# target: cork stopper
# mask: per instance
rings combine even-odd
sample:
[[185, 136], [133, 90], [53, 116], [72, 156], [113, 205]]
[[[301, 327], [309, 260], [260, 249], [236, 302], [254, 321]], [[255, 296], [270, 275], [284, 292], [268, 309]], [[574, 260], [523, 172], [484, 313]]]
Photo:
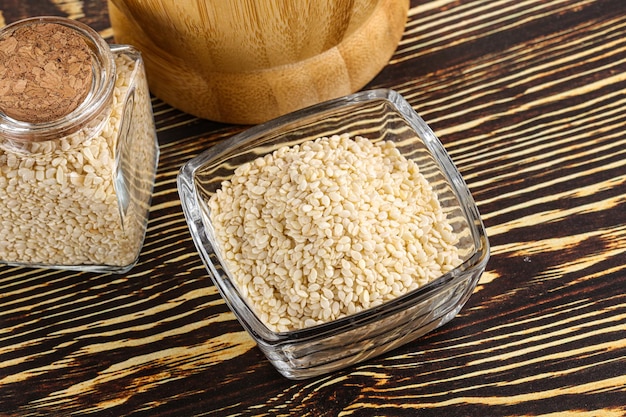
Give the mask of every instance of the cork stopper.
[[0, 36], [0, 111], [12, 118], [23, 122], [42, 123], [53, 121], [69, 114], [82, 103], [90, 91], [92, 82], [92, 56], [89, 47], [80, 34], [62, 24], [41, 22], [18, 27], [13, 31]]

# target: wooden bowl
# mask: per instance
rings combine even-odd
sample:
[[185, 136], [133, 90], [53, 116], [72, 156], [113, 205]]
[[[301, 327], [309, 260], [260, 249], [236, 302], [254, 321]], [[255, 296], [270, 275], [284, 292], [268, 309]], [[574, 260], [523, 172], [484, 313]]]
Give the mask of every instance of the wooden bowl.
[[256, 124], [316, 103], [355, 92], [369, 82], [388, 62], [402, 36], [409, 6], [409, 0], [319, 0], [307, 2], [296, 2], [289, 0], [213, 0], [195, 1], [147, 0], [108, 0], [109, 12], [116, 42], [132, 44], [143, 53], [151, 91], [170, 105], [199, 117], [227, 123]]

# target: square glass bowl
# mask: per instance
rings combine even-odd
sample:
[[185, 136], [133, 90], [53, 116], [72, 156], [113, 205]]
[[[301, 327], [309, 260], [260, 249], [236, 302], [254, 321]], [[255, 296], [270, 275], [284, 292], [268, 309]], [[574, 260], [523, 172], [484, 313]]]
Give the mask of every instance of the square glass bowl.
[[[337, 370], [376, 356], [407, 343], [451, 320], [468, 300], [486, 266], [489, 256], [489, 244], [478, 210], [465, 182], [437, 137], [406, 101], [396, 91], [380, 89], [362, 92], [316, 105], [251, 128], [208, 150], [186, 163], [178, 174], [178, 187], [182, 205], [193, 240], [212, 279], [229, 307], [266, 356], [281, 374], [290, 379], [304, 379]], [[348, 133], [350, 137], [363, 136], [373, 141], [392, 140], [404, 156], [415, 161], [436, 192], [449, 221], [460, 238], [457, 244], [462, 262], [459, 266], [426, 285], [376, 307], [317, 326], [286, 332], [273, 332], [264, 325], [242, 297], [224, 265], [211, 222], [208, 201], [225, 180], [229, 179], [237, 167], [280, 148], [339, 133]]]

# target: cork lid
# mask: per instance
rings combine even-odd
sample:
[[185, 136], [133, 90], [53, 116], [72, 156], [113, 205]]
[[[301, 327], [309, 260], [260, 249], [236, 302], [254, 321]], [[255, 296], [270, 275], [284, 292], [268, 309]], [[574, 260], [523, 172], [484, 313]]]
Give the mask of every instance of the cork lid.
[[86, 98], [91, 88], [92, 80], [92, 55], [89, 47], [81, 35], [75, 31], [61, 24], [41, 21], [17, 27], [12, 31], [0, 35], [0, 111], [16, 120], [32, 123], [43, 123], [53, 121], [67, 115], [77, 108]]

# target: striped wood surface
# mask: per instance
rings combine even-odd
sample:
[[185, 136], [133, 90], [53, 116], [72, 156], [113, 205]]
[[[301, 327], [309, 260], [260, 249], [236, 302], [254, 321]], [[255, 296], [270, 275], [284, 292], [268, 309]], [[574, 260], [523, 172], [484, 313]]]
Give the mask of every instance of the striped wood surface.
[[[439, 330], [390, 353], [344, 371], [306, 381], [292, 382], [278, 375], [230, 313], [212, 285], [193, 246], [180, 207], [175, 182], [179, 166], [204, 149], [243, 129], [194, 118], [153, 100], [162, 153], [148, 231], [139, 266], [123, 276], [0, 267], [0, 415], [72, 415], [83, 411], [109, 416], [263, 415], [320, 416], [470, 416], [520, 415], [626, 416], [626, 8], [624, 0], [415, 0], [412, 4], [405, 34], [391, 62], [368, 87], [391, 87], [402, 93], [442, 139], [468, 183], [484, 217], [492, 246], [492, 258], [474, 294], [457, 318]], [[49, 14], [72, 16], [91, 25], [110, 39], [105, 0], [0, 0], [0, 25], [22, 17]]]

